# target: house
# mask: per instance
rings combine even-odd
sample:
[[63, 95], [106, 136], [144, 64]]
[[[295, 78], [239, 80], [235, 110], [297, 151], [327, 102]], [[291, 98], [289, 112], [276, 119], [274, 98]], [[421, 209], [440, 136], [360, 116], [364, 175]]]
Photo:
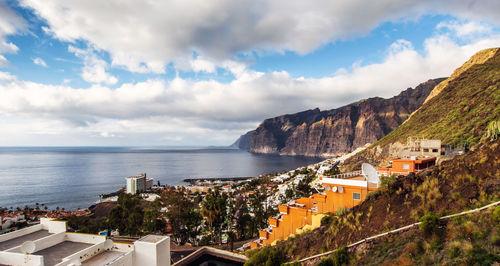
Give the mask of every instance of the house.
[[377, 170], [380, 175], [389, 176], [393, 174], [398, 175], [407, 175], [410, 173], [418, 173], [423, 171], [430, 167], [434, 166], [436, 163], [436, 157], [412, 157], [408, 159], [402, 159], [398, 158], [396, 159], [392, 159], [390, 162], [391, 165], [388, 167], [378, 167]]
[[14, 213], [6, 213], [2, 215], [0, 215], [0, 226], [2, 230], [9, 228], [15, 223], [24, 222], [26, 221], [25, 218], [24, 214]]
[[60, 221], [49, 218], [41, 218], [39, 224], [25, 228], [6, 234], [0, 235], [0, 265], [28, 265], [32, 266], [55, 265], [59, 266], [80, 265], [140, 266], [145, 265], [157, 266], [155, 265], [171, 265], [170, 254], [170, 237], [151, 235], [143, 237], [131, 244], [116, 243], [104, 236], [91, 234], [71, 233], [66, 231], [66, 221]]
[[379, 184], [378, 179], [375, 184], [359, 171], [352, 174], [342, 174], [329, 177], [320, 177], [322, 185], [325, 189], [325, 194], [314, 194], [309, 197], [300, 198], [285, 205], [279, 205], [279, 215], [268, 219], [269, 227], [259, 231], [259, 239], [255, 241], [251, 242], [251, 249], [265, 245], [273, 245], [279, 240], [285, 239], [289, 236], [307, 229], [313, 229], [321, 226], [321, 219], [328, 213], [336, 213], [339, 208], [351, 208], [361, 203], [367, 196], [369, 192], [378, 190]]

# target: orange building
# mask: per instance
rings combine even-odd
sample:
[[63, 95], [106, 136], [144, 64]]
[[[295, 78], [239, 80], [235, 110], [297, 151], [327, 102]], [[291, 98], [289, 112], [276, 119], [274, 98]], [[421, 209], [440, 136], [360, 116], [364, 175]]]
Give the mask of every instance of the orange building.
[[[380, 182], [377, 177], [368, 179], [366, 175], [359, 172], [352, 172], [354, 173], [341, 174], [330, 177], [320, 177], [322, 184], [325, 189], [325, 194], [315, 194], [306, 198], [300, 198], [285, 205], [279, 205], [279, 216], [268, 218], [269, 227], [259, 231], [259, 239], [251, 242], [251, 248], [254, 248], [275, 243], [276, 241], [285, 239], [299, 230], [307, 227], [312, 229], [320, 226], [320, 222], [325, 213], [331, 213], [335, 214], [339, 208], [352, 208], [365, 200], [369, 192], [377, 190]], [[373, 167], [369, 165], [372, 169], [372, 176], [376, 176], [396, 174], [406, 175], [412, 172], [417, 173], [434, 165], [436, 160], [435, 156], [430, 158], [394, 159], [390, 167], [379, 167], [376, 172]]]
[[426, 158], [420, 157], [421, 158], [403, 159], [392, 159], [390, 167], [381, 167], [377, 168], [379, 175], [383, 175], [388, 176], [393, 174], [400, 175], [406, 175], [410, 173], [417, 173], [422, 171], [430, 167], [435, 165], [436, 161], [436, 157], [430, 157]]
[[271, 244], [276, 241], [285, 239], [292, 234], [296, 233], [298, 229], [308, 226], [311, 228], [319, 227], [321, 219], [324, 213], [335, 213], [338, 208], [351, 208], [357, 205], [366, 198], [367, 194], [371, 191], [378, 190], [378, 183], [369, 183], [364, 176], [355, 176], [346, 178], [329, 178], [321, 177], [322, 184], [325, 188], [325, 194], [315, 194], [306, 198], [300, 198], [285, 205], [278, 205], [280, 214], [278, 216], [269, 218], [269, 227], [263, 230], [259, 230], [259, 239], [250, 243], [252, 248]]

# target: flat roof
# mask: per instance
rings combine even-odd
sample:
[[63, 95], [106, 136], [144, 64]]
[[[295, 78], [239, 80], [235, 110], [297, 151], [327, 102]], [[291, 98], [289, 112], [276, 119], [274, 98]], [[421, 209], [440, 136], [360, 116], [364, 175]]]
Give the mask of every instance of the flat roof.
[[125, 254], [127, 254], [125, 252], [115, 251], [105, 251], [89, 259], [82, 262], [82, 265], [106, 265], [121, 257]]
[[34, 253], [32, 255], [42, 255], [44, 258], [44, 265], [46, 266], [55, 265], [61, 262], [63, 258], [64, 258], [80, 251], [93, 245], [91, 244], [84, 243], [65, 241], [58, 244]]
[[0, 251], [2, 251], [13, 248], [13, 247], [20, 246], [26, 241], [32, 241], [51, 235], [47, 230], [39, 230], [32, 233], [20, 236], [13, 239], [2, 242], [0, 242]]
[[159, 242], [165, 238], [162, 236], [150, 235], [146, 235], [148, 236], [145, 236], [139, 239], [138, 241], [146, 242], [155, 243]]

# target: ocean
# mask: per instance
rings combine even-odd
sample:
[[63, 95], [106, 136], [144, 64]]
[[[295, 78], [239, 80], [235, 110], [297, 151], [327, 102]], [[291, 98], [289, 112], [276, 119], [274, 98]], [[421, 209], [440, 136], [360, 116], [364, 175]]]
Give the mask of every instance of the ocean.
[[14, 208], [18, 207], [23, 208], [27, 205], [34, 207], [36, 203], [43, 204], [52, 209], [59, 207], [73, 210], [79, 208], [87, 208], [96, 202], [100, 194], [113, 192], [124, 186], [126, 177], [146, 172], [148, 177], [154, 178], [154, 185], [159, 180], [161, 184], [174, 185], [185, 184], [181, 181], [186, 178], [213, 177], [247, 177], [293, 169], [313, 163], [319, 162], [321, 158], [294, 156], [260, 155], [238, 150], [210, 148], [150, 148], [128, 147], [4, 147], [0, 149], [0, 207]]

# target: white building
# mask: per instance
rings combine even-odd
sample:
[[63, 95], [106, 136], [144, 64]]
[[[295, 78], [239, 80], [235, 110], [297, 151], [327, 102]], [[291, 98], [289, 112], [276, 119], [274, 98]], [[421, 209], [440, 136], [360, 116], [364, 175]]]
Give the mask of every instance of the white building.
[[131, 266], [154, 266], [165, 265], [170, 266], [170, 238], [166, 236], [160, 236], [148, 235], [136, 241], [132, 244], [125, 244], [115, 243], [104, 236], [96, 235], [66, 232], [66, 222], [53, 220], [49, 218], [41, 218], [40, 224], [9, 233], [0, 236], [0, 265], [13, 265], [46, 266], [50, 265], [63, 266], [90, 265]]
[[153, 184], [153, 179], [151, 178], [147, 178], [146, 173], [142, 173], [141, 175], [128, 177], [126, 179], [126, 192], [129, 194], [135, 194], [143, 192], [151, 189]]
[[24, 214], [5, 214], [0, 216], [0, 229], [5, 229], [9, 228], [14, 224], [19, 222], [23, 222], [25, 221], [25, 217]]

